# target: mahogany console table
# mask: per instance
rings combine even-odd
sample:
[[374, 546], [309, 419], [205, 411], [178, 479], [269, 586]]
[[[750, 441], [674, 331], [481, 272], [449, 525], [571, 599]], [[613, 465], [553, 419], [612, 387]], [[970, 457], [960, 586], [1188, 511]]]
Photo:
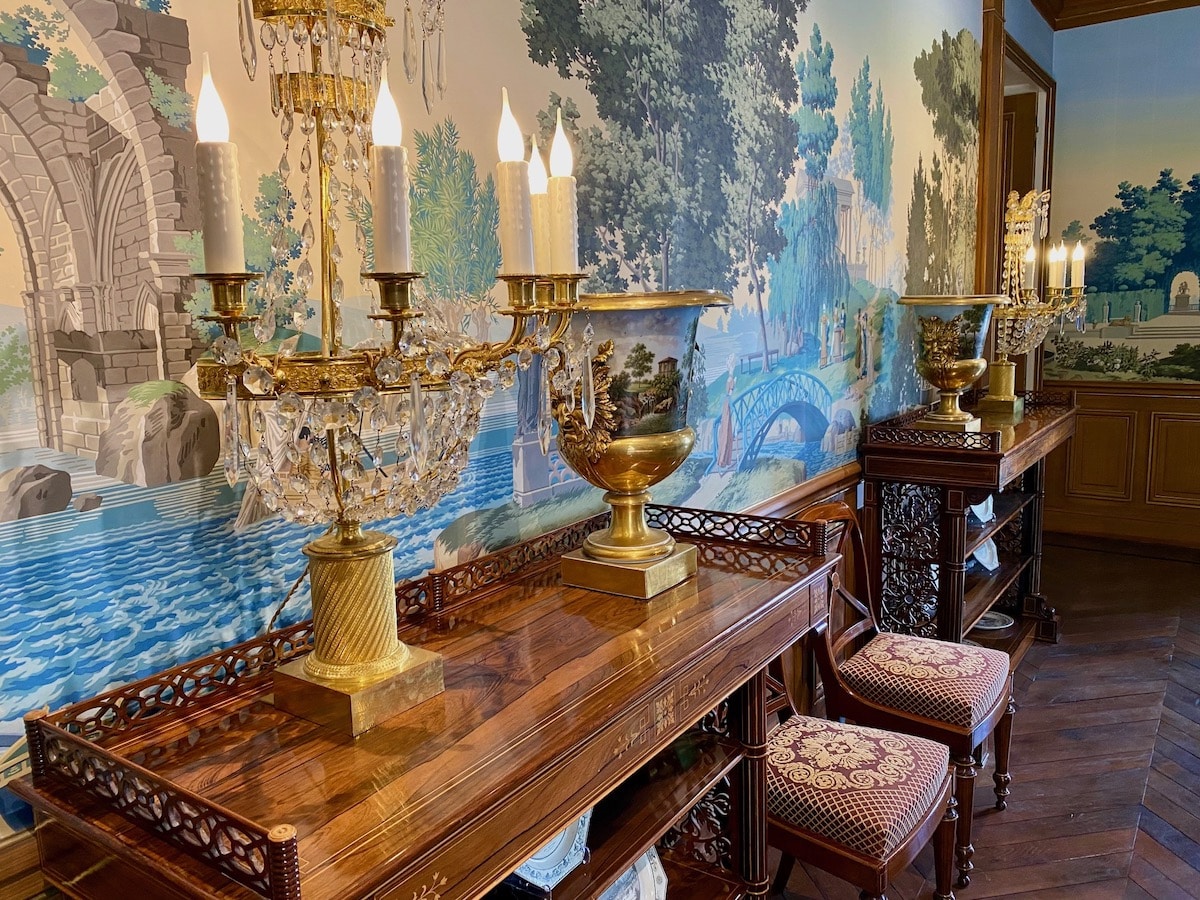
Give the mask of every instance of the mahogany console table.
[[[1025, 419], [1014, 425], [985, 417], [981, 433], [931, 431], [911, 427], [927, 410], [921, 409], [867, 428], [862, 454], [865, 494], [863, 526], [875, 601], [882, 626], [894, 631], [958, 641], [994, 606], [1013, 615], [1015, 624], [1002, 631], [972, 634], [976, 642], [1010, 652], [1015, 668], [1034, 639], [1058, 641], [1059, 617], [1041, 593], [1042, 526], [1046, 456], [1075, 433], [1075, 402], [1071, 393], [1033, 392], [1025, 394]], [[988, 538], [997, 541], [1001, 565], [994, 571], [966, 571], [969, 558]], [[968, 516], [968, 506], [982, 501], [993, 494], [995, 518], [986, 524]]]
[[49, 882], [76, 898], [220, 898], [445, 900], [483, 897], [551, 837], [593, 806], [589, 860], [553, 891], [555, 900], [597, 896], [652, 844], [660, 847], [674, 898], [765, 897], [769, 886], [765, 837], [765, 667], [827, 612], [827, 576], [839, 558], [827, 549], [826, 525], [652, 506], [653, 524], [699, 546], [698, 577], [647, 602], [561, 586], [556, 560], [600, 523], [593, 520], [397, 588], [405, 639], [444, 654], [446, 691], [354, 740], [322, 729], [272, 706], [270, 669], [309, 648], [309, 623], [276, 632], [48, 715], [26, 717], [33, 773], [11, 787], [36, 810], [42, 867]]

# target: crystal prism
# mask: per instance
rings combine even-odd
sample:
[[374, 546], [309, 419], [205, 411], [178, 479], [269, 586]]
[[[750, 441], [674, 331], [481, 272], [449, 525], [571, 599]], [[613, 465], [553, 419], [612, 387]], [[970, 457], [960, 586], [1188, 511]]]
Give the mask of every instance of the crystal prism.
[[413, 12], [410, 3], [406, 1], [404, 14], [403, 33], [403, 62], [405, 73], [409, 83], [414, 83], [416, 78], [418, 65], [417, 56], [418, 52], [417, 45], [418, 40]]
[[584, 362], [581, 375], [581, 399], [580, 404], [585, 426], [590, 430], [593, 426], [595, 418], [596, 402], [592, 359], [590, 351]]
[[253, 13], [251, 7], [251, 0], [239, 0], [238, 7], [238, 29], [242, 60], [247, 73], [251, 81], [255, 80], [257, 69], [257, 48], [254, 42], [252, 30], [253, 24]]
[[444, 28], [438, 31], [437, 43], [436, 72], [436, 83], [437, 93], [439, 97], [444, 96], [447, 84], [447, 65], [445, 31]]

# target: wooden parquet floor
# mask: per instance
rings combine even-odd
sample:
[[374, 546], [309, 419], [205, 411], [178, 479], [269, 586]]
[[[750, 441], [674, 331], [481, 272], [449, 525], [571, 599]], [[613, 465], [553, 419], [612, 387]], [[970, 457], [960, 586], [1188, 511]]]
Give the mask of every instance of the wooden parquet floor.
[[[1046, 549], [1042, 588], [1063, 617], [1062, 639], [1058, 645], [1036, 644], [1017, 671], [1011, 794], [1007, 811], [994, 811], [990, 769], [980, 772], [974, 833], [976, 867], [971, 886], [955, 893], [963, 900], [997, 897], [1117, 900], [1200, 898], [1200, 564], [1051, 546]], [[797, 866], [788, 885], [787, 900], [853, 900], [857, 890], [812, 868]], [[891, 900], [914, 900], [932, 895], [932, 857], [928, 851], [892, 885]]]

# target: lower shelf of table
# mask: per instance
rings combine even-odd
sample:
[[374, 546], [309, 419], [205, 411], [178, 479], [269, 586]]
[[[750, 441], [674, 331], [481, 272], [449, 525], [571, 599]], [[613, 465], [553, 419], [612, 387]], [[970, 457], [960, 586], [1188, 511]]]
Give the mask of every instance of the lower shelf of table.
[[697, 862], [681, 859], [670, 853], [666, 853], [661, 856], [667, 880], [669, 898], [686, 898], [690, 900], [731, 900], [744, 896], [747, 887], [730, 872]]
[[[684, 735], [599, 802], [593, 810], [588, 836], [589, 860], [570, 873], [552, 891], [553, 900], [580, 900], [597, 897], [668, 831], [684, 813], [694, 806], [737, 765], [741, 758], [738, 748], [731, 742], [715, 736], [693, 731]], [[700, 893], [696, 897], [719, 897], [727, 895]], [[501, 891], [498, 895], [511, 896], [513, 892]], [[692, 897], [688, 892], [677, 896]]]
[[1011, 658], [1010, 669], [1014, 671], [1036, 639], [1037, 624], [1034, 619], [1027, 617], [1017, 618], [1013, 625], [1008, 628], [990, 632], [974, 631], [969, 633], [968, 638], [981, 646], [1006, 652]]

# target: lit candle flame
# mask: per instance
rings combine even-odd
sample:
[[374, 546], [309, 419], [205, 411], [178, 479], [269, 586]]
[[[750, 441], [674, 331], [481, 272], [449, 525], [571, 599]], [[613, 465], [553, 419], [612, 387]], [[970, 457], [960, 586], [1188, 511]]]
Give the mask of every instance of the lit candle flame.
[[1077, 242], [1072, 254], [1072, 262], [1082, 260], [1085, 258], [1085, 250], [1081, 242]]
[[1033, 246], [1029, 246], [1024, 256], [1024, 261], [1028, 263], [1035, 262], [1036, 258], [1036, 254]]
[[378, 146], [389, 146], [398, 147], [402, 145], [402, 124], [398, 107], [390, 91], [386, 70], [381, 79], [379, 92], [375, 106], [372, 123], [373, 142]]
[[536, 135], [532, 139], [531, 155], [529, 163], [529, 180], [531, 195], [546, 194], [548, 190], [548, 178], [546, 168], [539, 151]]
[[557, 112], [557, 119], [555, 133], [552, 143], [550, 155], [550, 174], [556, 177], [571, 176], [573, 168], [573, 155], [562, 125], [562, 116], [561, 107]]
[[199, 142], [207, 143], [228, 142], [230, 138], [230, 126], [228, 117], [211, 76], [208, 54], [203, 55], [203, 72], [201, 89], [198, 98], [196, 116], [196, 129]]
[[524, 161], [524, 142], [521, 130], [511, 110], [509, 103], [507, 88], [502, 88], [502, 111], [497, 141], [498, 154], [501, 162], [513, 162]]

